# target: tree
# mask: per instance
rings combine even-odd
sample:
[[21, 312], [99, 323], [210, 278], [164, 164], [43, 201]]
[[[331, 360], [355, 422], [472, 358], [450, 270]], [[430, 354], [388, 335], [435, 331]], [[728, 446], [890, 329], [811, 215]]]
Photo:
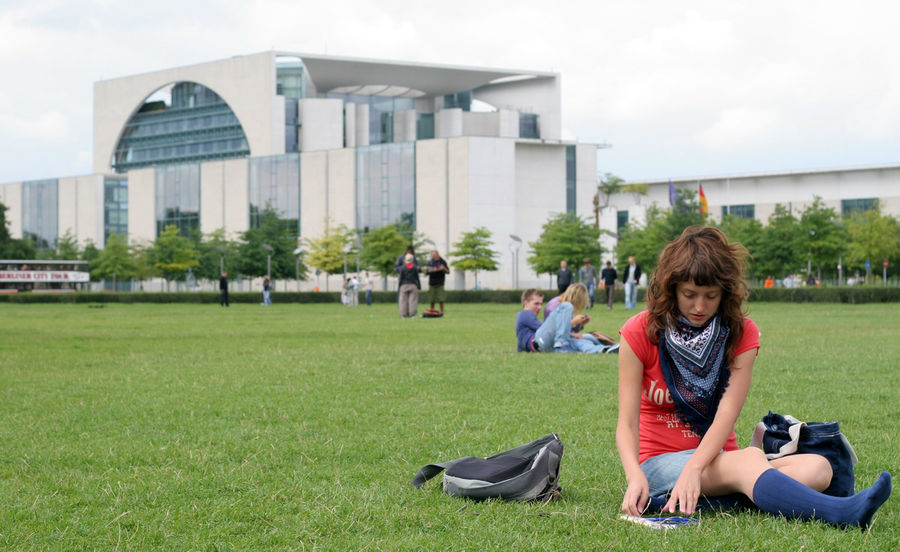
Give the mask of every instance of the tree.
[[725, 216], [718, 227], [726, 234], [730, 242], [737, 242], [742, 244], [748, 251], [751, 257], [751, 261], [748, 267], [748, 277], [753, 278], [765, 278], [767, 274], [760, 272], [757, 264], [753, 262], [759, 256], [763, 238], [763, 226], [761, 222], [755, 219], [749, 219], [730, 214]]
[[362, 236], [362, 249], [360, 255], [360, 259], [363, 266], [380, 274], [384, 279], [394, 274], [394, 268], [398, 255], [403, 252], [408, 242], [398, 231], [397, 226], [390, 224], [371, 230]]
[[[273, 209], [267, 208], [261, 213], [259, 226], [248, 230], [242, 233], [242, 243], [237, 246], [238, 264], [238, 269], [241, 274], [252, 276], [262, 276], [267, 274], [268, 266], [268, 258], [271, 253], [272, 277], [277, 278], [296, 278], [296, 258], [293, 253], [297, 246], [298, 242], [284, 222]], [[303, 261], [306, 256], [304, 251], [300, 265], [300, 276], [304, 281], [307, 277], [307, 267]], [[271, 252], [263, 246], [267, 245], [272, 248]]]
[[404, 240], [404, 246], [401, 251], [408, 245], [412, 245], [417, 260], [420, 265], [426, 264], [430, 258], [430, 252], [425, 249], [425, 240], [426, 238], [424, 234], [415, 230], [414, 213], [403, 213], [393, 225]]
[[553, 214], [544, 224], [538, 241], [528, 243], [533, 252], [532, 256], [527, 258], [527, 262], [537, 274], [552, 274], [556, 272], [562, 260], [566, 260], [573, 267], [578, 266], [584, 257], [590, 257], [598, 266], [603, 250], [599, 242], [600, 230], [594, 227], [583, 219], [570, 213]]
[[54, 258], [60, 260], [76, 260], [80, 258], [81, 251], [80, 250], [77, 239], [70, 229], [67, 229], [63, 236], [58, 239], [55, 252], [54, 253]]
[[[593, 199], [595, 222], [594, 224], [595, 228], [599, 228], [599, 215], [602, 210], [608, 207], [611, 196], [622, 191], [625, 186], [625, 181], [621, 178], [611, 173], [606, 172], [603, 178], [599, 179], [597, 190]], [[600, 204], [601, 195], [603, 199], [602, 207]]]
[[786, 207], [780, 204], [776, 204], [774, 212], [768, 219], [768, 225], [764, 228], [758, 256], [756, 263], [759, 274], [775, 275], [782, 278], [796, 270], [803, 262], [806, 256], [801, 247], [799, 222]]
[[821, 280], [822, 272], [822, 266], [836, 266], [840, 255], [845, 251], [846, 231], [840, 223], [840, 219], [836, 212], [833, 208], [826, 207], [820, 196], [814, 196], [814, 202], [806, 207], [802, 213], [799, 221], [800, 229], [799, 235], [801, 243], [800, 247], [801, 251], [805, 250], [811, 263], [817, 267], [817, 279]]
[[4, 204], [0, 203], [0, 258], [7, 259], [36, 259], [36, 251], [31, 241], [26, 239], [16, 239], [12, 237], [9, 231], [9, 223], [6, 219], [6, 214], [7, 208]]
[[896, 219], [888, 215], [881, 215], [880, 204], [876, 203], [874, 208], [858, 213], [853, 214], [846, 222], [847, 230], [849, 236], [848, 255], [848, 265], [851, 269], [864, 267], [867, 260], [871, 263], [866, 273], [866, 281], [870, 281], [871, 273], [871, 264], [892, 258], [897, 255], [900, 248], [900, 225]]
[[478, 288], [478, 270], [497, 271], [498, 265], [496, 259], [500, 254], [490, 248], [492, 242], [491, 238], [492, 234], [486, 227], [478, 227], [471, 231], [462, 233], [460, 241], [453, 244], [454, 250], [448, 254], [458, 259], [450, 263], [456, 269], [462, 271], [473, 271], [475, 278], [475, 287]]
[[700, 212], [700, 205], [696, 198], [697, 194], [693, 190], [685, 189], [679, 189], [675, 205], [663, 216], [661, 220], [663, 237], [666, 242], [672, 241], [678, 238], [687, 227], [695, 225], [705, 225], [707, 220], [707, 215]]
[[97, 279], [110, 280], [124, 280], [134, 276], [134, 262], [130, 254], [126, 236], [122, 234], [112, 234], [107, 238], [105, 247], [91, 264], [91, 276]]
[[188, 270], [198, 266], [198, 253], [189, 239], [178, 234], [178, 227], [174, 225], [168, 225], [147, 251], [148, 260], [157, 273], [162, 275], [166, 279], [167, 290], [170, 280], [185, 280]]
[[239, 252], [240, 242], [227, 240], [225, 228], [220, 228], [203, 236], [202, 240], [194, 244], [198, 252], [199, 265], [195, 271], [196, 277], [208, 280], [218, 280], [221, 272], [222, 261], [224, 256], [226, 272], [229, 268], [234, 272], [239, 272]]
[[655, 205], [651, 205], [646, 212], [646, 218], [644, 223], [629, 223], [620, 233], [616, 248], [616, 257], [622, 262], [630, 256], [634, 256], [637, 263], [643, 267], [643, 272], [649, 275], [655, 267], [661, 252], [666, 243], [664, 218], [667, 214]]
[[336, 227], [331, 226], [330, 219], [326, 218], [324, 232], [320, 237], [304, 240], [310, 251], [307, 258], [310, 265], [329, 275], [343, 273], [345, 259], [349, 253], [345, 253], [345, 247], [353, 248], [354, 233], [343, 224]]

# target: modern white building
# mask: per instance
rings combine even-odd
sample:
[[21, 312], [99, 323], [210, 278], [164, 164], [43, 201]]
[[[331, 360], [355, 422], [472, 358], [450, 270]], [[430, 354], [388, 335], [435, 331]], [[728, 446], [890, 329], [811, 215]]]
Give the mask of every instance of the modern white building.
[[[840, 215], [870, 208], [878, 199], [883, 213], [900, 217], [900, 164], [782, 172], [759, 173], [643, 181], [648, 186], [646, 195], [623, 193], [613, 195], [607, 208], [602, 210], [599, 217], [601, 227], [613, 232], [630, 222], [645, 223], [647, 208], [652, 205], [669, 208], [669, 181], [678, 189], [687, 189], [697, 194], [701, 185], [708, 202], [710, 218], [718, 222], [727, 214], [759, 220], [765, 225], [779, 203], [799, 218], [803, 210], [819, 196], [827, 207], [831, 207]], [[607, 252], [615, 248], [615, 237], [603, 236], [602, 241]]]
[[[127, 233], [131, 242], [151, 242], [167, 224], [208, 233], [224, 227], [232, 235], [255, 226], [260, 212], [271, 206], [301, 239], [319, 236], [327, 223], [365, 230], [402, 220], [411, 221], [444, 255], [464, 232], [483, 225], [493, 233], [494, 249], [501, 253], [499, 272], [478, 274], [481, 285], [494, 288], [547, 283], [526, 266], [527, 242], [538, 238], [541, 226], [552, 213], [571, 212], [590, 217], [597, 172], [596, 151], [603, 146], [561, 139], [560, 75], [555, 73], [422, 64], [279, 52], [265, 52], [97, 82], [94, 87], [94, 175], [0, 184], [0, 201], [9, 207], [7, 215], [14, 237], [28, 236], [47, 248], [67, 232], [102, 245], [111, 233]], [[456, 274], [448, 288], [473, 287], [473, 277]], [[512, 235], [526, 242], [515, 256]]]

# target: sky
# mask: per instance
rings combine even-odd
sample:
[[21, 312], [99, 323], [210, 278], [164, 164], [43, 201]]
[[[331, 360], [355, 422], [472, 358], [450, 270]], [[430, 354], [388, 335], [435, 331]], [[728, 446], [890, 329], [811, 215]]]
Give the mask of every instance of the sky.
[[562, 137], [613, 146], [598, 153], [598, 170], [633, 181], [900, 163], [900, 41], [897, 37], [900, 3], [890, 0], [673, 1], [669, 0], [516, 1], [294, 0], [164, 0], [139, 2], [112, 0], [0, 0], [0, 182], [92, 174], [92, 98], [94, 81], [270, 50], [470, 66], [559, 72], [562, 77]]

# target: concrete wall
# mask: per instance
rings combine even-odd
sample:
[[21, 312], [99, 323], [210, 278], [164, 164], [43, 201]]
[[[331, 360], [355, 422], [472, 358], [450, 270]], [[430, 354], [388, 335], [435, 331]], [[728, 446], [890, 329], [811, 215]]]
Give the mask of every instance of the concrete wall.
[[515, 213], [517, 234], [524, 242], [520, 252], [519, 287], [532, 287], [549, 286], [547, 275], [536, 275], [524, 261], [531, 253], [528, 246], [528, 242], [536, 241], [541, 234], [542, 226], [552, 214], [566, 212], [565, 176], [566, 172], [565, 146], [524, 143], [516, 143], [515, 171], [516, 177], [515, 196]]
[[99, 248], [104, 246], [104, 212], [103, 207], [104, 179], [103, 175], [95, 174], [75, 177], [60, 178], [58, 182], [58, 233], [61, 238], [69, 230], [77, 239], [81, 245], [87, 240], [92, 240]]
[[300, 130], [298, 139], [300, 151], [313, 151], [339, 149], [343, 147], [344, 117], [342, 100], [325, 98], [312, 98], [298, 100], [298, 116], [300, 124]]
[[545, 77], [491, 85], [475, 89], [473, 93], [473, 98], [483, 101], [499, 109], [507, 109], [529, 113], [534, 113], [538, 115], [539, 132], [542, 139], [549, 140], [559, 140], [561, 136], [561, 99], [560, 76], [551, 77]]
[[128, 171], [128, 218], [129, 242], [145, 244], [152, 242], [156, 237], [155, 204], [155, 170], [153, 167]]
[[447, 138], [461, 136], [463, 135], [463, 111], [459, 108], [453, 108], [451, 109], [442, 109], [437, 112], [435, 116], [435, 138]]
[[229, 160], [205, 162], [201, 164], [200, 219], [201, 233], [207, 234], [224, 227], [227, 229], [229, 239], [235, 237], [237, 233], [246, 231], [249, 227], [249, 176], [247, 159], [233, 159]]
[[13, 182], [0, 186], [0, 200], [7, 208], [5, 215], [10, 234], [14, 238], [21, 239], [23, 230], [22, 225], [23, 221], [22, 210], [22, 182]]
[[110, 172], [113, 153], [124, 126], [149, 95], [168, 84], [184, 81], [197, 82], [215, 91], [230, 107], [241, 123], [253, 157], [284, 153], [284, 99], [275, 95], [275, 55], [272, 51], [258, 54], [234, 57], [222, 60], [97, 82], [94, 86], [94, 173]]
[[301, 153], [301, 188], [300, 193], [301, 215], [301, 238], [315, 238], [321, 236], [325, 229], [327, 217], [331, 226], [344, 224], [351, 228], [355, 227], [355, 149], [343, 149], [327, 151], [307, 152]]
[[[500, 254], [497, 260], [501, 265], [498, 271], [478, 272], [478, 284], [485, 288], [502, 288], [511, 286], [512, 274], [512, 255], [509, 249], [510, 234], [517, 234], [516, 207], [510, 199], [516, 196], [516, 144], [514, 140], [501, 138], [468, 138], [469, 147], [468, 158], [468, 183], [469, 197], [468, 214], [470, 231], [482, 226], [491, 230], [493, 244], [491, 248]], [[474, 273], [466, 273], [466, 288], [473, 288], [476, 284]]]

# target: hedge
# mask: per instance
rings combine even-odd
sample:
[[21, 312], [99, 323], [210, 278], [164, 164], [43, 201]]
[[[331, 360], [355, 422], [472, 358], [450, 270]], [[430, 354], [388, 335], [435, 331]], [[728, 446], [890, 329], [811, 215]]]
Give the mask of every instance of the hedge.
[[[0, 294], [0, 302], [21, 303], [197, 303], [218, 304], [219, 292], [84, 292], [62, 293], [32, 293]], [[749, 300], [757, 302], [871, 303], [876, 302], [900, 302], [900, 287], [859, 287], [786, 288], [751, 288]], [[447, 303], [486, 303], [519, 304], [522, 290], [447, 290]], [[274, 303], [340, 303], [340, 292], [272, 292], [272, 298]], [[261, 303], [261, 294], [257, 292], [235, 292], [228, 295], [232, 303]], [[397, 303], [397, 291], [375, 291], [372, 300], [377, 303]], [[605, 304], [605, 291], [600, 289], [595, 292], [595, 303]], [[620, 304], [624, 302], [624, 290], [616, 289], [615, 301]], [[545, 299], [552, 298], [557, 294], [556, 290], [543, 290]], [[427, 304], [427, 292], [421, 291], [419, 304]], [[639, 289], [638, 302], [644, 301], [645, 289]], [[364, 303], [365, 293], [359, 293], [360, 304]]]

